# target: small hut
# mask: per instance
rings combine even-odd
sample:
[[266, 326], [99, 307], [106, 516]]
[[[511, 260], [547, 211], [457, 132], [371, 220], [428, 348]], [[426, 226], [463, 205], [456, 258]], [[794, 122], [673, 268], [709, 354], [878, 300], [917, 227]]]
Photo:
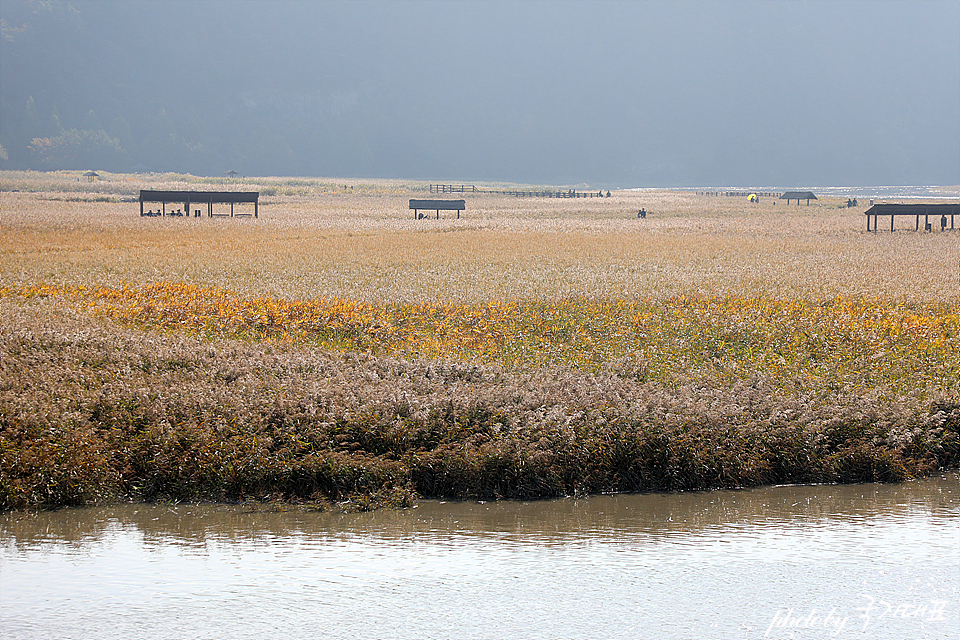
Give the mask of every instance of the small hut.
[[811, 199], [817, 201], [817, 197], [811, 191], [789, 191], [782, 194], [779, 199], [786, 199], [789, 205], [790, 200], [797, 200], [798, 206], [801, 199], [807, 199], [807, 205], [809, 205]]
[[96, 181], [100, 177], [97, 172], [90, 170], [82, 175], [87, 179], [88, 182], [92, 182]]
[[239, 176], [239, 173], [233, 170], [230, 170], [226, 172], [225, 171], [224, 175], [230, 178], [235, 178]]

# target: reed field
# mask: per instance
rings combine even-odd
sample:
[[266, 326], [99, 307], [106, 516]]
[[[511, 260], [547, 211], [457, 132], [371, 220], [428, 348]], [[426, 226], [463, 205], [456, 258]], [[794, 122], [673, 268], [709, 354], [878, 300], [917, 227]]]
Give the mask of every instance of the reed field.
[[[419, 497], [476, 499], [531, 498], [623, 491], [697, 490], [779, 483], [900, 481], [956, 467], [960, 461], [960, 232], [917, 233], [911, 229], [867, 233], [863, 211], [825, 197], [808, 205], [671, 191], [613, 191], [610, 198], [521, 198], [495, 193], [430, 195], [428, 183], [294, 178], [208, 179], [174, 175], [109, 175], [88, 184], [75, 173], [0, 172], [0, 505], [7, 510], [128, 500], [222, 500], [362, 509], [408, 505]], [[260, 190], [260, 217], [141, 218], [136, 197], [139, 189]], [[467, 210], [416, 221], [407, 200], [464, 197]]]

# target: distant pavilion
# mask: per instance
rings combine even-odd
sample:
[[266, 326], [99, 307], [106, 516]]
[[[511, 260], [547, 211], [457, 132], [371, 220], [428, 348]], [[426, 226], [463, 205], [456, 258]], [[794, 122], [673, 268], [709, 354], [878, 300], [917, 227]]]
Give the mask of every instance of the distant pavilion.
[[801, 199], [806, 199], [808, 207], [811, 200], [817, 200], [817, 197], [811, 191], [789, 191], [782, 194], [779, 199], [787, 200], [788, 205], [791, 200], [797, 200], [798, 206]]
[[[254, 207], [252, 217], [258, 218], [258, 208], [259, 192], [187, 191], [173, 191], [141, 190], [139, 199], [141, 216], [145, 216], [144, 209], [144, 202], [161, 203], [161, 209], [158, 215], [162, 216], [179, 214], [168, 214], [166, 210], [166, 203], [183, 203], [183, 216], [190, 217], [191, 206], [195, 204], [207, 204], [207, 217], [224, 216], [249, 216], [249, 213], [235, 213], [235, 205], [242, 203], [252, 203]], [[213, 204], [226, 204], [230, 204], [230, 213], [214, 214]], [[194, 213], [194, 217], [200, 217], [201, 210], [197, 209]]]

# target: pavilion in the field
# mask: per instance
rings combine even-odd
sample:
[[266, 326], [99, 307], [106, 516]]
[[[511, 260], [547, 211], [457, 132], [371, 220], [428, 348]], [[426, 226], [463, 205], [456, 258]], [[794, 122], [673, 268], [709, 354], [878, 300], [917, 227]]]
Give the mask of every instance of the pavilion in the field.
[[[914, 203], [910, 204], [876, 204], [869, 208], [865, 213], [867, 220], [867, 231], [878, 231], [878, 217], [890, 215], [890, 231], [894, 231], [895, 217], [900, 216], [915, 217], [915, 231], [919, 231], [920, 225], [920, 217], [924, 216], [924, 231], [933, 231], [936, 226], [942, 231], [947, 230], [949, 215], [949, 230], [955, 229], [955, 216], [960, 215], [960, 203]], [[929, 221], [932, 215], [934, 222]], [[871, 217], [873, 222], [871, 230]]]
[[[168, 215], [190, 217], [192, 205], [206, 205], [208, 217], [222, 216], [237, 217], [258, 217], [258, 210], [259, 192], [219, 191], [171, 191], [141, 190], [139, 199], [141, 216], [164, 216]], [[235, 205], [253, 203], [252, 214], [248, 212], [235, 212]], [[214, 204], [230, 204], [230, 213], [214, 213]], [[162, 206], [156, 212], [144, 212], [144, 203], [158, 203]], [[167, 206], [171, 203], [183, 205], [182, 209], [167, 211]], [[194, 217], [200, 217], [202, 209], [194, 209]]]
[[789, 191], [780, 195], [779, 199], [787, 200], [788, 205], [791, 200], [797, 200], [798, 206], [801, 199], [805, 199], [808, 206], [811, 200], [817, 200], [817, 197], [810, 191]]

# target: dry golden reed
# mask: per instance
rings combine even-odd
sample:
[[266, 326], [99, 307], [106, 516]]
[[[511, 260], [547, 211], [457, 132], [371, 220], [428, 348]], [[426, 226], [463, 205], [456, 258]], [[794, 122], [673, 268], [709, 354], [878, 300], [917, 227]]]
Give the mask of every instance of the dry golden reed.
[[[461, 218], [414, 220], [406, 199], [430, 196], [426, 183], [267, 178], [240, 183], [180, 176], [117, 176], [87, 184], [72, 174], [0, 173], [0, 504], [5, 508], [82, 504], [119, 499], [291, 500], [358, 508], [408, 504], [418, 496], [522, 498], [614, 491], [697, 489], [785, 482], [897, 480], [956, 466], [960, 455], [960, 233], [866, 232], [862, 212], [825, 198], [808, 207], [677, 192], [614, 192], [609, 199], [522, 199], [490, 193], [470, 194]], [[139, 188], [237, 188], [262, 192], [261, 218], [141, 218], [132, 197]]]

